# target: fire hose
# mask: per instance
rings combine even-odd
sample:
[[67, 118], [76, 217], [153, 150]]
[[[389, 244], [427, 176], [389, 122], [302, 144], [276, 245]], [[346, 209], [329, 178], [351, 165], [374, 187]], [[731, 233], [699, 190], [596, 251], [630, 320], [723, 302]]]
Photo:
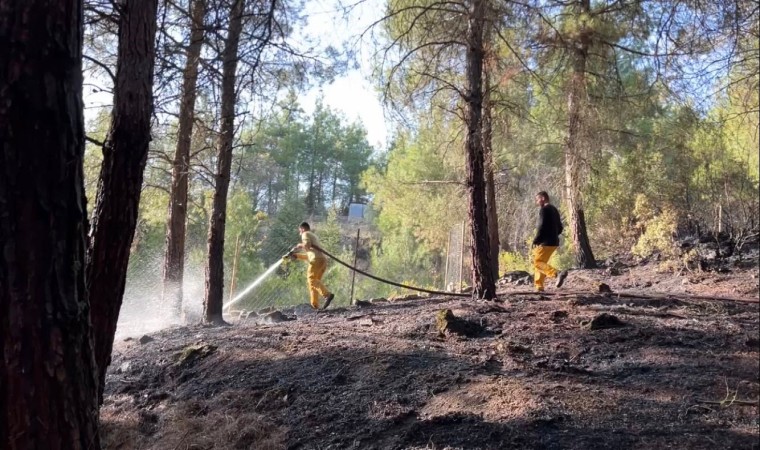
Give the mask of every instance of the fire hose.
[[[748, 303], [760, 303], [757, 299], [751, 299], [731, 297], [704, 296], [696, 295], [660, 294], [649, 294], [634, 292], [617, 292], [612, 295], [619, 297], [635, 299], [662, 299], [685, 298], [708, 301], [718, 301]], [[431, 290], [407, 285], [388, 280], [374, 275], [350, 265], [318, 246], [314, 245], [313, 247], [340, 264], [363, 275], [380, 282], [402, 288], [435, 295], [439, 295], [461, 297], [471, 297], [470, 293], [461, 293]], [[543, 292], [539, 295], [546, 296], [555, 296], [589, 294], [586, 292]], [[518, 291], [516, 292], [510, 292], [509, 295], [537, 295], [532, 291]], [[287, 256], [291, 255], [294, 251], [291, 251]]]
[[[313, 248], [319, 251], [340, 264], [363, 275], [380, 282], [402, 288], [435, 295], [440, 295], [462, 297], [471, 297], [471, 294], [467, 293], [460, 293], [431, 290], [407, 285], [388, 280], [374, 275], [350, 265], [320, 247], [313, 245]], [[292, 251], [285, 256], [289, 256], [293, 253]]]

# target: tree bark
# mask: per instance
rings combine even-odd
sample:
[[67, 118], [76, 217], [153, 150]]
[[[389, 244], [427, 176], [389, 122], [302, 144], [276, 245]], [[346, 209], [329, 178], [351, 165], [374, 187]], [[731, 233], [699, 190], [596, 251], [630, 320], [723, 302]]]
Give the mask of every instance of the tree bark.
[[491, 299], [495, 298], [495, 284], [489, 256], [490, 250], [486, 196], [483, 144], [482, 136], [483, 78], [484, 44], [483, 46], [485, 0], [472, 0], [467, 35], [466, 73], [467, 77], [467, 126], [468, 130], [465, 142], [467, 175], [467, 188], [469, 196], [469, 216], [471, 227], [473, 297], [478, 298]]
[[87, 282], [95, 344], [95, 355], [99, 371], [99, 396], [101, 400], [107, 367], [110, 363], [112, 347], [124, 291], [131, 244], [135, 231], [144, 172], [149, 148], [153, 102], [152, 88], [154, 68], [157, 0], [130, 0], [121, 5], [117, 66], [111, 127], [103, 148], [103, 160], [98, 185], [98, 191], [91, 229], [87, 260]]
[[0, 247], [2, 254], [0, 258], [0, 449], [99, 449], [100, 445], [98, 434], [97, 371], [94, 357], [84, 272], [87, 221], [83, 176], [84, 135], [82, 93], [82, 42], [83, 18], [81, 1], [43, 0], [0, 0]]
[[215, 176], [215, 189], [208, 238], [208, 261], [206, 269], [206, 289], [204, 303], [204, 320], [208, 323], [220, 325], [225, 323], [222, 316], [223, 301], [224, 275], [223, 257], [224, 251], [224, 238], [226, 222], [227, 197], [230, 179], [233, 144], [236, 95], [235, 89], [239, 42], [241, 33], [244, 4], [244, 0], [234, 0], [230, 13], [229, 28], [222, 57], [223, 61], [221, 104], [221, 125], [217, 163], [217, 172]]
[[[583, 112], [586, 100], [585, 89], [585, 70], [590, 40], [589, 33], [581, 32], [578, 41], [571, 49], [572, 53], [573, 67], [568, 93], [568, 125], [564, 148], [565, 166], [565, 190], [567, 206], [569, 213], [570, 236], [573, 243], [575, 258], [577, 267], [589, 269], [596, 267], [596, 262], [588, 239], [581, 193], [582, 174], [584, 161], [582, 153], [584, 148], [585, 125]], [[588, 14], [590, 10], [590, 0], [580, 0], [581, 13]]]
[[188, 176], [190, 168], [190, 153], [197, 89], [198, 67], [204, 36], [204, 20], [206, 12], [206, 0], [194, 0], [191, 9], [191, 34], [183, 76], [183, 87], [179, 115], [179, 125], [176, 150], [173, 163], [170, 202], [166, 230], [166, 246], [164, 266], [163, 302], [170, 304], [176, 317], [182, 317], [182, 309], [183, 293], [182, 289], [184, 268], [188, 189]]
[[484, 71], [484, 82], [483, 119], [483, 149], [485, 161], [486, 183], [486, 203], [487, 207], [490, 263], [492, 272], [494, 279], [498, 279], [499, 275], [499, 236], [498, 213], [496, 198], [492, 142], [492, 113], [491, 90], [488, 67]]

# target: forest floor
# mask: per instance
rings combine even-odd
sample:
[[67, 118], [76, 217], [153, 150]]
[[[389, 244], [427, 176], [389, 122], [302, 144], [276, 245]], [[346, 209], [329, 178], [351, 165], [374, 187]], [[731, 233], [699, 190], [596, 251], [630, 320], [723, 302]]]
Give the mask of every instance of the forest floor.
[[[574, 271], [556, 296], [509, 295], [527, 286], [501, 285], [497, 302], [441, 297], [371, 304], [367, 306], [303, 313], [282, 322], [249, 318], [221, 328], [195, 326], [176, 328], [116, 342], [101, 415], [103, 442], [110, 449], [445, 449], [759, 448], [760, 348], [760, 314], [757, 303], [680, 298], [625, 298], [597, 292], [600, 281], [617, 291], [735, 297], [759, 300], [757, 260], [729, 272], [661, 273], [654, 264], [619, 269], [613, 277], [609, 269]], [[437, 330], [436, 317], [447, 308], [467, 323], [461, 334]], [[597, 327], [594, 318], [604, 313], [617, 317]]]

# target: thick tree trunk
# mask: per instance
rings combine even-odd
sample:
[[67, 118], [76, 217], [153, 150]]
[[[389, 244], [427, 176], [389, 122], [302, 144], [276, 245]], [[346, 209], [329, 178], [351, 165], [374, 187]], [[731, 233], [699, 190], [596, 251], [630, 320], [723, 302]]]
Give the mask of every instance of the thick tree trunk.
[[485, 164], [486, 180], [486, 201], [487, 207], [490, 262], [494, 279], [498, 279], [499, 275], [499, 236], [498, 213], [496, 198], [492, 142], [492, 109], [490, 85], [488, 70], [484, 70], [484, 84], [485, 88], [484, 92], [483, 111], [483, 148]]
[[305, 203], [306, 204], [307, 214], [311, 215], [314, 214], [316, 202], [315, 185], [315, 172], [314, 167], [315, 161], [314, 152], [312, 152], [311, 163], [311, 167], [310, 171], [309, 180], [308, 190]]
[[112, 347], [124, 291], [131, 244], [135, 230], [145, 165], [149, 148], [153, 102], [152, 88], [154, 67], [157, 0], [130, 0], [122, 5], [119, 29], [118, 57], [111, 127], [103, 148], [103, 161], [99, 178], [98, 191], [90, 232], [90, 240], [87, 257], [87, 281], [94, 335], [95, 355], [99, 371], [101, 400], [106, 371], [110, 363]]
[[315, 123], [315, 133], [311, 143], [310, 166], [310, 173], [308, 179], [308, 190], [305, 203], [308, 215], [313, 215], [316, 210], [316, 191], [315, 182], [316, 152], [317, 154], [316, 146], [319, 139], [319, 135], [320, 131], [319, 126]]
[[[583, 112], [586, 100], [585, 91], [585, 71], [589, 41], [588, 34], [581, 33], [581, 38], [573, 50], [573, 70], [568, 91], [568, 128], [564, 146], [565, 166], [565, 192], [569, 216], [570, 234], [573, 244], [577, 268], [596, 268], [596, 262], [589, 241], [586, 226], [581, 194], [581, 188], [584, 159], [582, 152], [586, 144], [584, 137], [585, 120]], [[587, 14], [590, 10], [590, 0], [582, 0], [580, 4], [581, 12]]]
[[184, 268], [188, 189], [188, 179], [190, 167], [190, 153], [197, 88], [198, 67], [204, 36], [204, 21], [206, 10], [206, 0], [194, 0], [191, 9], [191, 34], [183, 76], [183, 87], [179, 115], [179, 125], [176, 150], [173, 163], [170, 202], [168, 214], [164, 268], [163, 301], [171, 305], [176, 317], [180, 318], [182, 314], [183, 293], [182, 289]]
[[482, 79], [484, 52], [483, 40], [485, 0], [472, 0], [467, 37], [468, 44], [467, 55], [467, 101], [468, 105], [467, 120], [468, 130], [465, 143], [466, 151], [467, 183], [469, 198], [469, 216], [471, 225], [473, 298], [495, 299], [495, 282], [490, 262], [490, 249], [486, 200], [482, 130], [483, 84]]
[[84, 134], [82, 108], [82, 2], [53, 0], [0, 1], [0, 174], [0, 376], [0, 449], [100, 449], [98, 433], [97, 375], [85, 287], [86, 205], [83, 181]]
[[222, 316], [224, 279], [223, 257], [224, 253], [224, 239], [226, 223], [227, 196], [229, 187], [234, 136], [234, 127], [236, 96], [235, 89], [239, 42], [242, 29], [242, 21], [244, 0], [234, 0], [230, 13], [230, 23], [223, 53], [223, 65], [221, 102], [221, 125], [217, 163], [217, 172], [215, 176], [215, 189], [208, 238], [208, 260], [206, 270], [206, 289], [204, 303], [204, 319], [207, 323], [224, 324]]
[[324, 175], [322, 171], [320, 170], [317, 183], [318, 187], [316, 193], [317, 191], [317, 199], [315, 205], [315, 210], [321, 212], [322, 208], [324, 204]]

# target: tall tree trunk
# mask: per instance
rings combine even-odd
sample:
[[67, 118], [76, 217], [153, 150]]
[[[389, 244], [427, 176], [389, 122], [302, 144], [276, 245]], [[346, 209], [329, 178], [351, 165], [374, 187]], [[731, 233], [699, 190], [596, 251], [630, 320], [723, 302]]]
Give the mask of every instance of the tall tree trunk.
[[484, 85], [483, 116], [483, 149], [485, 162], [486, 182], [486, 199], [488, 222], [489, 247], [491, 269], [495, 279], [499, 278], [499, 236], [498, 213], [496, 199], [492, 142], [492, 113], [491, 90], [488, 67], [484, 72]]
[[191, 7], [191, 34], [183, 76], [183, 87], [179, 115], [179, 125], [176, 150], [173, 163], [170, 201], [166, 231], [166, 247], [164, 265], [163, 300], [171, 305], [176, 317], [182, 317], [183, 284], [188, 190], [188, 179], [190, 167], [190, 153], [197, 88], [198, 67], [204, 36], [204, 21], [206, 10], [206, 0], [194, 0]]
[[87, 282], [95, 344], [95, 355], [101, 383], [99, 389], [101, 401], [106, 370], [111, 360], [112, 347], [124, 291], [131, 244], [135, 230], [145, 166], [149, 149], [153, 100], [152, 90], [154, 67], [157, 0], [130, 0], [122, 4], [120, 19], [117, 68], [114, 90], [114, 104], [110, 130], [103, 148], [103, 161], [99, 178], [97, 198], [90, 231], [90, 240], [87, 257]]
[[268, 216], [273, 214], [274, 206], [274, 197], [275, 193], [273, 193], [273, 181], [271, 177], [268, 182], [267, 195], [267, 212]]
[[472, 0], [467, 35], [468, 48], [466, 57], [467, 91], [468, 99], [467, 124], [468, 130], [465, 143], [466, 151], [467, 183], [469, 198], [469, 217], [471, 225], [473, 298], [495, 299], [495, 281], [490, 264], [490, 249], [486, 200], [482, 130], [483, 84], [482, 79], [484, 52], [483, 37], [485, 0]]
[[[588, 239], [581, 193], [582, 176], [584, 169], [583, 165], [585, 160], [582, 153], [587, 143], [585, 137], [584, 109], [586, 103], [585, 70], [590, 38], [588, 33], [581, 32], [579, 40], [572, 49], [573, 67], [568, 93], [568, 125], [564, 148], [565, 166], [565, 190], [570, 226], [570, 234], [573, 244], [577, 268], [596, 268], [596, 262]], [[581, 14], [588, 14], [590, 10], [590, 0], [581, 0], [580, 4]]]
[[314, 137], [312, 138], [310, 160], [310, 173], [308, 179], [308, 190], [306, 200], [305, 202], [308, 215], [314, 215], [316, 208], [315, 176], [316, 156], [317, 151], [316, 146], [319, 139], [319, 126], [315, 122], [314, 126], [315, 130]]
[[322, 211], [322, 207], [324, 204], [324, 196], [323, 192], [324, 190], [323, 175], [324, 175], [322, 170], [320, 170], [318, 178], [317, 200], [315, 206], [315, 210]]
[[311, 168], [310, 170], [308, 190], [305, 203], [307, 210], [307, 214], [311, 215], [314, 214], [316, 202], [315, 197], [315, 181], [314, 176], [315, 172], [314, 167], [315, 160], [314, 153], [312, 153], [311, 162]]
[[0, 449], [99, 449], [100, 445], [98, 434], [97, 373], [90, 327], [84, 268], [87, 224], [83, 176], [84, 140], [81, 67], [83, 18], [81, 1], [42, 0], [0, 0], [0, 174], [0, 375]]
[[229, 28], [222, 56], [223, 65], [221, 101], [221, 125], [217, 163], [217, 172], [215, 176], [215, 189], [208, 238], [208, 260], [206, 270], [206, 289], [204, 303], [204, 318], [207, 323], [224, 324], [222, 316], [224, 279], [224, 267], [223, 262], [226, 221], [227, 197], [230, 179], [231, 165], [234, 136], [234, 127], [236, 96], [235, 90], [239, 43], [242, 27], [244, 0], [235, 0], [230, 11]]

